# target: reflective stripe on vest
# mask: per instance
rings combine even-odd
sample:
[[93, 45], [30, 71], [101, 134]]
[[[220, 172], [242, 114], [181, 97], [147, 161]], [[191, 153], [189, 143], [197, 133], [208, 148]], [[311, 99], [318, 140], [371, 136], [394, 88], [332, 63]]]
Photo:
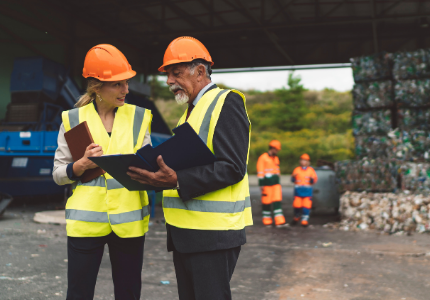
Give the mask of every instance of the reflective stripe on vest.
[[144, 219], [144, 217], [149, 216], [149, 211], [147, 206], [144, 206], [141, 210], [137, 210], [118, 214], [109, 214], [110, 222], [113, 225], [132, 222], [139, 221]]
[[141, 125], [144, 117], [145, 112], [145, 108], [139, 107], [136, 106], [134, 119], [133, 128], [133, 143], [134, 147], [136, 147], [139, 134]]
[[217, 95], [210, 105], [205, 114], [204, 118], [200, 127], [199, 134], [200, 138], [202, 139], [205, 144], [207, 144], [211, 116], [219, 99], [221, 95], [229, 91], [227, 90], [221, 90]]
[[203, 212], [224, 213], [234, 213], [243, 212], [247, 207], [251, 207], [250, 197], [246, 197], [245, 200], [235, 201], [236, 202], [221, 201], [199, 200], [195, 199], [184, 201], [182, 199], [175, 197], [164, 197], [163, 207], [166, 208], [184, 209], [187, 210]]
[[106, 181], [107, 185], [107, 189], [110, 190], [124, 188], [124, 186], [115, 179], [107, 179]]
[[147, 216], [149, 215], [148, 207], [144, 206], [142, 209], [123, 213], [117, 214], [110, 214], [108, 218], [107, 212], [98, 212], [81, 210], [71, 209], [66, 209], [66, 219], [73, 220], [89, 222], [105, 223], [109, 223], [109, 218], [111, 224], [114, 225], [132, 222], [143, 220]]
[[76, 126], [80, 124], [79, 119], [79, 108], [74, 109], [70, 110], [68, 116], [69, 114], [69, 120], [70, 128], [74, 128]]
[[91, 186], [106, 187], [105, 178], [102, 176], [100, 176], [88, 182], [84, 183], [83, 184], [80, 180], [77, 185], [78, 186]]
[[71, 220], [75, 220], [89, 222], [105, 223], [109, 223], [109, 220], [107, 212], [100, 212], [90, 211], [71, 209], [66, 209], [66, 219]]

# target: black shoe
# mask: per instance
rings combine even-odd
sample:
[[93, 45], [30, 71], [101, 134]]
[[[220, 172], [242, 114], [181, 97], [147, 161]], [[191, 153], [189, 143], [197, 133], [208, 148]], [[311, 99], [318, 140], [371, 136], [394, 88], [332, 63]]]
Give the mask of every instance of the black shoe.
[[292, 225], [290, 226], [294, 226], [298, 224], [298, 220], [293, 219], [290, 224]]

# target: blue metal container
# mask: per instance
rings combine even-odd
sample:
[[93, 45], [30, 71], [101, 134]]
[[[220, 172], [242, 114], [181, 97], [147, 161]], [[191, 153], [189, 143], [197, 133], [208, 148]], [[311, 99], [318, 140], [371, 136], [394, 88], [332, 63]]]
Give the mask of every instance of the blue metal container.
[[[16, 126], [20, 128], [27, 128], [26, 131], [0, 131], [0, 192], [7, 193], [14, 197], [23, 196], [34, 196], [64, 194], [66, 186], [59, 186], [54, 183], [52, 176], [54, 155], [57, 148], [58, 131], [62, 122], [61, 117], [61, 111], [72, 109], [80, 95], [78, 88], [62, 65], [40, 57], [20, 58], [14, 61], [14, 68], [12, 73], [10, 89], [12, 97], [11, 104], [23, 104], [36, 103], [40, 104], [40, 117], [37, 122], [16, 122], [8, 120], [0, 124], [6, 128]], [[153, 146], [156, 146], [171, 137], [171, 133], [154, 104], [146, 98], [137, 95], [129, 94], [126, 99], [129, 103], [148, 108], [152, 110], [154, 116], [152, 130], [157, 133], [152, 133]], [[18, 112], [23, 111], [17, 105]]]
[[53, 158], [57, 145], [57, 141], [58, 131], [53, 131], [49, 132], [45, 131], [29, 131], [27, 132], [0, 132], [0, 191], [16, 196], [46, 195], [59, 194], [64, 193], [65, 187], [57, 186], [52, 180]]

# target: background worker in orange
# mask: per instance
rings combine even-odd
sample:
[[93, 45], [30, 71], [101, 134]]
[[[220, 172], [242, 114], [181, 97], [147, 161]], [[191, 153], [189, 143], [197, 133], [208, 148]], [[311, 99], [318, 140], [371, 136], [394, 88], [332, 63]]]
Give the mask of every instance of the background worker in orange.
[[291, 181], [295, 184], [294, 195], [294, 200], [293, 204], [294, 210], [294, 216], [292, 224], [297, 224], [301, 216], [301, 222], [302, 226], [308, 226], [309, 222], [309, 217], [312, 206], [312, 196], [313, 190], [312, 185], [316, 183], [318, 179], [315, 171], [310, 165], [310, 158], [308, 154], [303, 154], [300, 158], [300, 166], [294, 169], [293, 173], [291, 177]]
[[275, 225], [279, 227], [284, 226], [286, 222], [283, 213], [281, 205], [282, 197], [282, 188], [280, 184], [280, 162], [277, 154], [281, 149], [281, 143], [276, 140], [272, 140], [269, 144], [269, 151], [260, 156], [257, 162], [257, 169], [259, 181], [259, 186], [261, 187], [262, 199], [262, 214], [263, 216], [262, 221], [264, 225], [272, 225], [273, 222], [271, 214], [271, 205], [273, 202], [273, 210], [275, 222]]

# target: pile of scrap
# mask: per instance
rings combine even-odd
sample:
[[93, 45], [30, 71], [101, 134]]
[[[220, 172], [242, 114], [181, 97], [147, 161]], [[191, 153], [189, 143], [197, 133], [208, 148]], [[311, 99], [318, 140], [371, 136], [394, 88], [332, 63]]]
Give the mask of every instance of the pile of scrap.
[[417, 232], [422, 233], [430, 231], [430, 196], [425, 196], [421, 194], [399, 193], [400, 194], [390, 193], [347, 192], [340, 198], [341, 205], [340, 210], [342, 217], [342, 221], [336, 224], [332, 223], [324, 226], [331, 228], [337, 228], [347, 231], [370, 230], [377, 230], [391, 234], [399, 234]]

